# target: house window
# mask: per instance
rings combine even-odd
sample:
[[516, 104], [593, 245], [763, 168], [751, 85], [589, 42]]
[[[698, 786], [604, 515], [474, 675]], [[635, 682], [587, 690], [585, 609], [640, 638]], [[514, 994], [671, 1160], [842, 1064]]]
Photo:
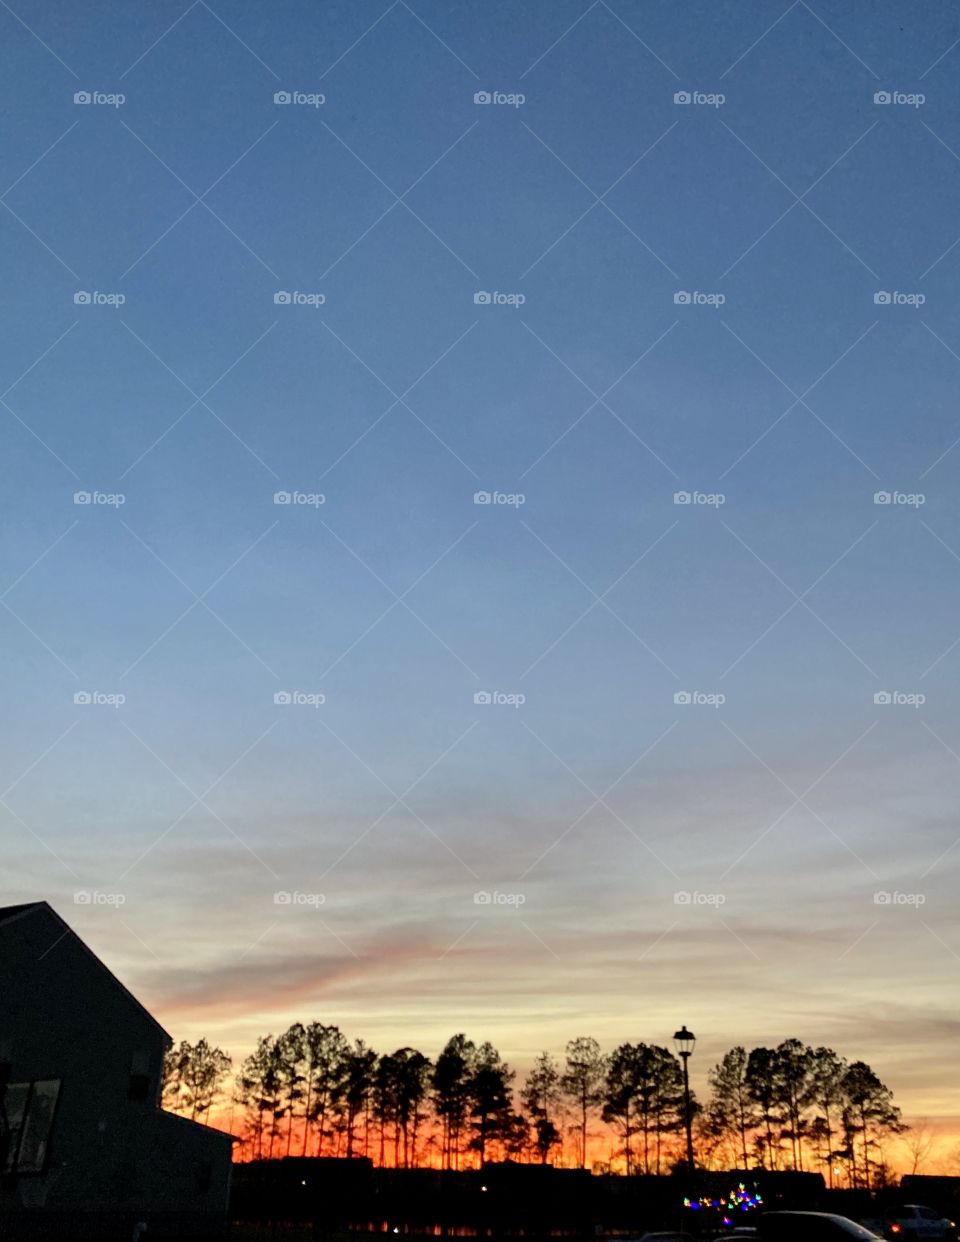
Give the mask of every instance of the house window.
[[8, 1084], [4, 1098], [0, 1102], [0, 1149], [4, 1153], [3, 1170], [7, 1173], [39, 1174], [45, 1171], [51, 1132], [61, 1085], [60, 1078]]

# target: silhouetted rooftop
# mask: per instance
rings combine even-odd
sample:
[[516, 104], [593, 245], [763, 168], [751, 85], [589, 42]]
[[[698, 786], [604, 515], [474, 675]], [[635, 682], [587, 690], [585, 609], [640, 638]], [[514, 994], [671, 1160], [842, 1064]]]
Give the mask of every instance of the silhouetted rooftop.
[[45, 902], [39, 901], [4, 907], [0, 907], [0, 923], [32, 907], [37, 907], [45, 905]]
[[171, 1044], [172, 1040], [167, 1031], [146, 1007], [138, 1000], [74, 930], [45, 900], [4, 907], [0, 907], [0, 927], [24, 913], [44, 910], [71, 935], [78, 946], [112, 982], [128, 1000], [140, 1010], [153, 1025], [157, 1027]]

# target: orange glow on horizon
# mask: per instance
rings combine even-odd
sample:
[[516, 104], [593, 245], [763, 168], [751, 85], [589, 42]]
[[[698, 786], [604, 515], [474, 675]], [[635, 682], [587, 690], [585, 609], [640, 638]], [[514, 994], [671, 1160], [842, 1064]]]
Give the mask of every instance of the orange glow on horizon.
[[[890, 1151], [884, 1153], [886, 1166], [897, 1177], [913, 1172], [933, 1175], [960, 1176], [960, 1130], [952, 1128], [937, 1130], [930, 1124], [930, 1149], [921, 1159], [919, 1168], [912, 1168], [917, 1158], [909, 1148], [910, 1134], [891, 1142]], [[243, 1163], [256, 1159], [239, 1107], [233, 1104], [216, 1104], [204, 1123], [231, 1134], [239, 1140], [234, 1149], [234, 1162]], [[595, 1172], [624, 1173], [624, 1159], [613, 1132], [591, 1133], [587, 1146], [587, 1168]], [[364, 1124], [360, 1123], [354, 1145], [354, 1156], [371, 1158], [376, 1167], [395, 1168], [405, 1167], [393, 1157], [394, 1139], [387, 1133], [381, 1154], [380, 1129], [372, 1122], [364, 1145]], [[311, 1136], [305, 1152], [303, 1122], [295, 1121], [289, 1132], [281, 1120], [273, 1146], [273, 1158], [317, 1156], [315, 1136]], [[409, 1167], [440, 1169], [444, 1167], [438, 1129], [431, 1120], [426, 1119], [417, 1142], [416, 1164]], [[576, 1136], [568, 1133], [562, 1144], [552, 1152], [547, 1164], [558, 1168], [579, 1169]], [[672, 1136], [662, 1160], [662, 1172], [667, 1173], [674, 1162], [682, 1156], [683, 1136]], [[463, 1151], [456, 1167], [463, 1171], [481, 1168], [475, 1151]], [[739, 1168], [737, 1164], [720, 1160], [711, 1162], [703, 1167], [720, 1172]], [[827, 1172], [823, 1162], [808, 1160], [804, 1171], [821, 1173], [827, 1181]], [[325, 1142], [323, 1156], [345, 1156], [345, 1152]], [[500, 1160], [508, 1157], [499, 1144], [494, 1144], [489, 1160]], [[528, 1152], [523, 1158], [523, 1163], [539, 1163], [539, 1158]], [[844, 1175], [837, 1169], [837, 1181], [842, 1184]], [[789, 1164], [783, 1163], [778, 1168], [787, 1169]]]

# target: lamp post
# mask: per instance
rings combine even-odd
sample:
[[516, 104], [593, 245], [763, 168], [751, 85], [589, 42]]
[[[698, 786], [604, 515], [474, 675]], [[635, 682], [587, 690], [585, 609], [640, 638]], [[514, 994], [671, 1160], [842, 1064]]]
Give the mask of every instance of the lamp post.
[[691, 1106], [689, 1085], [688, 1062], [695, 1045], [695, 1036], [684, 1025], [673, 1037], [678, 1054], [682, 1060], [683, 1068], [685, 1112], [688, 1175], [692, 1176], [694, 1169], [694, 1155], [693, 1150]]

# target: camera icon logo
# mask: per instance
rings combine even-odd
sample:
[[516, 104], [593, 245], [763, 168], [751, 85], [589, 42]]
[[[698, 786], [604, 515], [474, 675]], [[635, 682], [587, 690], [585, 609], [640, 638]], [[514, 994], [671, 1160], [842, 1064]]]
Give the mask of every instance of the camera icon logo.
[[74, 904], [81, 905], [90, 905], [92, 900], [90, 891], [84, 890], [79, 890], [73, 894], [73, 898]]
[[874, 493], [873, 500], [875, 505], [890, 505], [892, 501], [892, 494], [887, 491], [879, 491]]
[[75, 305], [87, 305], [91, 304], [91, 296], [89, 292], [85, 291], [76, 291], [73, 296], [73, 301]]
[[77, 105], [87, 105], [91, 103], [91, 93], [88, 91], [76, 91], [73, 96], [73, 102]]
[[88, 705], [93, 701], [90, 692], [82, 691], [74, 692], [73, 699], [74, 705]]
[[674, 893], [673, 898], [674, 905], [687, 905], [691, 904], [691, 893], [685, 890], [681, 890]]
[[292, 894], [288, 891], [276, 891], [273, 896], [273, 902], [277, 905], [287, 905], [292, 904]]
[[692, 696], [690, 692], [686, 691], [679, 691], [674, 693], [673, 698], [674, 705], [689, 705], [692, 701]]
[[892, 703], [892, 696], [890, 692], [882, 691], [880, 692], [876, 692], [873, 696], [873, 701], [875, 705], [888, 705]]
[[89, 505], [92, 500], [92, 493], [85, 491], [78, 491], [73, 494], [73, 502], [77, 505]]
[[891, 305], [891, 294], [886, 291], [876, 291], [873, 296], [873, 301], [875, 305]]
[[687, 105], [691, 103], [691, 94], [687, 91], [674, 92], [673, 99], [674, 104], [679, 105]]
[[273, 101], [275, 105], [287, 105], [291, 103], [291, 93], [287, 91], [276, 91], [273, 96]]
[[285, 491], [276, 491], [273, 496], [273, 501], [275, 505], [290, 505], [292, 501], [292, 493]]
[[285, 291], [276, 291], [273, 296], [273, 301], [275, 305], [287, 305], [291, 304], [291, 296], [289, 292]]
[[874, 93], [873, 99], [874, 105], [889, 105], [891, 102], [891, 94], [887, 91], [878, 91]]
[[685, 291], [676, 291], [673, 296], [673, 302], [677, 305], [689, 305], [691, 302], [691, 296], [689, 292]]
[[473, 101], [475, 105], [487, 105], [491, 103], [491, 94], [487, 91], [480, 91], [475, 93], [474, 92]]
[[478, 491], [473, 494], [473, 503], [476, 505], [489, 505], [492, 501], [492, 494], [487, 491]]
[[274, 693], [273, 698], [274, 705], [290, 705], [292, 702], [292, 696], [291, 692], [285, 691], [279, 691]]
[[491, 894], [487, 891], [476, 891], [473, 896], [473, 902], [477, 905], [487, 905], [491, 904]]
[[473, 301], [475, 305], [490, 305], [492, 300], [490, 293], [486, 291], [476, 291], [473, 296]]
[[492, 696], [490, 692], [484, 691], [480, 691], [473, 694], [473, 701], [475, 705], [490, 705], [492, 702]]
[[889, 891], [881, 890], [874, 893], [874, 904], [879, 905], [888, 905], [892, 904], [892, 895]]
[[673, 494], [673, 503], [677, 505], [689, 505], [692, 501], [692, 494], [688, 491], [678, 491]]

